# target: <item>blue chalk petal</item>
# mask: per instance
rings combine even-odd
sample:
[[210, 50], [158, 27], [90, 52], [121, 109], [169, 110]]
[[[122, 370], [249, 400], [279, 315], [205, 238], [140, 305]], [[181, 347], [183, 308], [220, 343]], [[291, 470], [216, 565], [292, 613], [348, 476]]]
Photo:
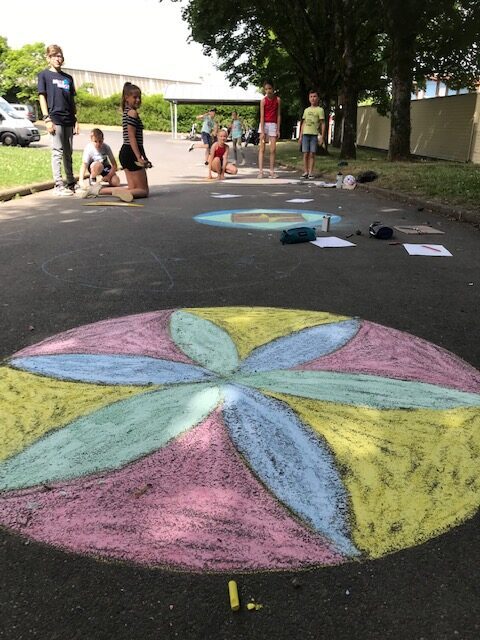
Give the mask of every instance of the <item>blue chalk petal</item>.
[[253, 471], [275, 496], [314, 530], [329, 539], [341, 553], [351, 556], [360, 554], [351, 541], [348, 520], [349, 511], [347, 494], [334, 463], [334, 458], [325, 444], [299, 420], [295, 413], [282, 402], [267, 397], [256, 391], [230, 385], [224, 389], [223, 417], [232, 440]]

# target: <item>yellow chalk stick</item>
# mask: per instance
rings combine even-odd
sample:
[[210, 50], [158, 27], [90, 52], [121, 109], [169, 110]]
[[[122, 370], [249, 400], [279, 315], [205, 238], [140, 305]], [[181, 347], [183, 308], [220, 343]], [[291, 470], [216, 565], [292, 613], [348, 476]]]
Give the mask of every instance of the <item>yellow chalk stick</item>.
[[231, 609], [234, 611], [238, 611], [240, 607], [238, 592], [237, 585], [234, 580], [230, 580], [228, 583], [230, 602]]
[[246, 605], [246, 606], [248, 610], [254, 610], [256, 607], [255, 603], [251, 602]]

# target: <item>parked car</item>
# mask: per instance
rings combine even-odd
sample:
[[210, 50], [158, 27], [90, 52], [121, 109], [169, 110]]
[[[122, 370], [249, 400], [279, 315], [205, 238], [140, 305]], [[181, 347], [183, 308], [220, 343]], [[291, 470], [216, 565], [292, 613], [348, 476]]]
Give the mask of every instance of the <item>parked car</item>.
[[27, 119], [18, 111], [11, 106], [7, 101], [0, 97], [0, 142], [6, 146], [14, 146], [18, 144], [21, 146], [27, 146], [32, 142], [36, 142], [40, 140], [39, 130], [33, 125], [31, 121]]
[[33, 106], [29, 104], [20, 104], [10, 103], [10, 107], [11, 106], [17, 111], [21, 113], [21, 114], [32, 122], [36, 122], [37, 118], [35, 110]]

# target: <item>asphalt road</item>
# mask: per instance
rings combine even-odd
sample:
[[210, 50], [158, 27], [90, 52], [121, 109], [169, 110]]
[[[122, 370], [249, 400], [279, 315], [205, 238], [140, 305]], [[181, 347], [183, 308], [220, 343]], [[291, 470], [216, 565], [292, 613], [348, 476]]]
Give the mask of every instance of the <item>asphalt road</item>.
[[[202, 150], [187, 153], [187, 141], [173, 141], [162, 135], [147, 135], [146, 148], [155, 168], [149, 172], [152, 196], [138, 208], [90, 206], [78, 198], [56, 199], [47, 192], [0, 204], [1, 286], [1, 351], [4, 358], [43, 339], [87, 323], [156, 310], [189, 307], [257, 306], [322, 311], [360, 318], [417, 336], [445, 348], [480, 370], [478, 314], [480, 307], [480, 231], [468, 225], [360, 190], [346, 192], [295, 182], [296, 174], [280, 170], [280, 180], [256, 180], [255, 153], [250, 151], [238, 178], [206, 183]], [[306, 570], [259, 571], [224, 573], [175, 571], [71, 553], [4, 529], [0, 531], [2, 563], [0, 601], [3, 609], [0, 636], [9, 640], [140, 639], [168, 638], [226, 640], [264, 639], [413, 640], [475, 639], [480, 636], [479, 597], [480, 564], [478, 512], [464, 523], [426, 542], [377, 559]], [[308, 245], [281, 246], [278, 231], [209, 226], [192, 219], [199, 213], [245, 208], [281, 210], [299, 207], [342, 216], [331, 232], [356, 244], [354, 248], [327, 250]], [[368, 238], [368, 225], [376, 219], [391, 225], [431, 224], [445, 235], [428, 237], [429, 243], [444, 244], [454, 256], [427, 258], [409, 256], [402, 245]], [[259, 611], [230, 612], [226, 581], [236, 578], [243, 604], [251, 598], [265, 606]], [[397, 233], [393, 241], [420, 243], [425, 239]], [[105, 137], [115, 150], [119, 144], [118, 131]], [[309, 203], [286, 203], [293, 198], [312, 199]], [[238, 195], [235, 199], [215, 199], [213, 195]]]

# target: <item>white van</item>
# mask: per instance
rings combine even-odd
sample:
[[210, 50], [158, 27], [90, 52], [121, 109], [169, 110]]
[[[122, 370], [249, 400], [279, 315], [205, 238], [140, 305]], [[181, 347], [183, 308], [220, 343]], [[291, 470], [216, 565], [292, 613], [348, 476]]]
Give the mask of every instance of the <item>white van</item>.
[[36, 142], [40, 140], [40, 135], [38, 129], [27, 119], [19, 112], [14, 109], [7, 101], [0, 97], [0, 141], [3, 145], [10, 146], [18, 145], [23, 146], [27, 146], [32, 142]]

